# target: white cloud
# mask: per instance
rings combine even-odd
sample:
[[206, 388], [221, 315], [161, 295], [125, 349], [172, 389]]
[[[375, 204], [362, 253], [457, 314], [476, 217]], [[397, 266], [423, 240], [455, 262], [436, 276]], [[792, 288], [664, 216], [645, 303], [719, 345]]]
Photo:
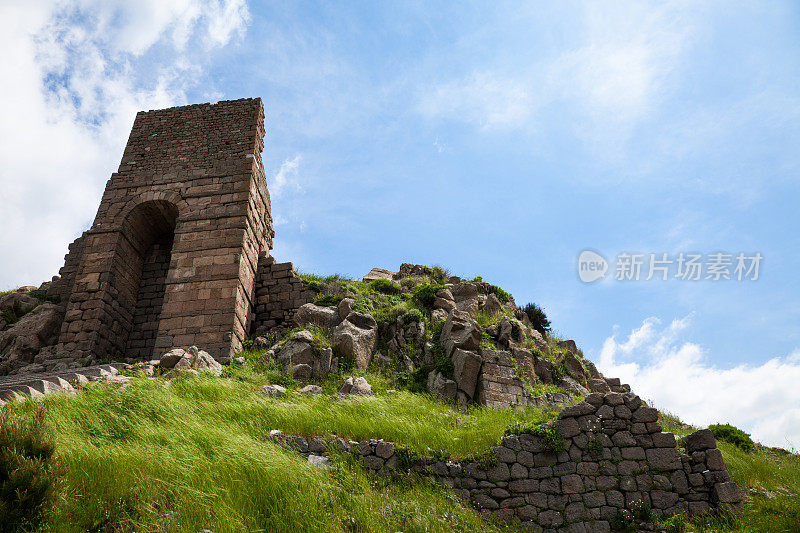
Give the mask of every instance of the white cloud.
[[634, 392], [650, 400], [658, 407], [679, 415], [683, 420], [696, 425], [705, 426], [709, 424], [729, 422], [750, 432], [755, 439], [769, 445], [800, 449], [800, 387], [796, 386], [800, 379], [800, 350], [785, 357], [776, 357], [758, 366], [743, 364], [723, 369], [710, 364], [701, 345], [680, 340], [681, 333], [690, 325], [691, 315], [663, 327], [658, 318], [648, 318], [623, 341], [617, 339], [617, 332], [604, 342], [597, 367], [607, 376], [619, 377], [631, 385]]
[[473, 122], [484, 128], [515, 126], [523, 125], [531, 113], [533, 105], [533, 96], [523, 83], [510, 77], [491, 72], [474, 72], [467, 78], [439, 85], [425, 95], [419, 105], [419, 110], [424, 114]]
[[[180, 0], [172, 2], [153, 0], [138, 2], [86, 0], [79, 2], [34, 3], [22, 1], [0, 3], [0, 47], [7, 52], [0, 56], [0, 68], [7, 81], [0, 86], [0, 139], [0, 188], [3, 197], [0, 206], [4, 226], [0, 236], [0, 288], [39, 283], [55, 275], [63, 262], [66, 245], [90, 225], [106, 181], [117, 166], [136, 111], [185, 103], [187, 89], [197, 83], [202, 73], [200, 53], [225, 44], [243, 32], [249, 18], [242, 0]], [[157, 47], [164, 52], [155, 59], [144, 57]]]
[[621, 3], [587, 3], [563, 30], [568, 42], [563, 52], [550, 56], [545, 48], [538, 58], [520, 68], [520, 63], [502, 73], [493, 68], [486, 68], [436, 85], [423, 93], [417, 110], [426, 115], [476, 123], [484, 127], [531, 128], [537, 121], [540, 111], [552, 107], [559, 110], [563, 122], [574, 123], [574, 134], [605, 156], [616, 157], [624, 150], [636, 127], [656, 111], [670, 85], [670, 78], [688, 46], [693, 30], [682, 3], [668, 3], [660, 6], [638, 2]]
[[297, 154], [294, 158], [284, 160], [269, 187], [271, 196], [278, 198], [288, 191], [292, 190], [298, 193], [302, 188], [298, 180], [298, 171], [301, 159], [301, 155]]

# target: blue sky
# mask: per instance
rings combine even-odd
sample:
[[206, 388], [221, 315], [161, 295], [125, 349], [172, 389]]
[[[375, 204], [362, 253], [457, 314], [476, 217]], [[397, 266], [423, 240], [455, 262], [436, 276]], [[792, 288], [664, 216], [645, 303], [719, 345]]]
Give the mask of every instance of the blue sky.
[[[125, 3], [86, 0], [68, 3], [9, 3], [0, 8], [1, 44], [18, 52], [0, 64], [17, 82], [2, 88], [0, 183], [7, 196], [7, 228], [0, 240], [0, 287], [38, 283], [58, 271], [68, 243], [91, 224], [105, 182], [118, 164], [136, 110], [260, 95], [267, 113], [265, 161], [277, 224], [274, 255], [305, 271], [361, 276], [374, 266], [396, 269], [402, 262], [440, 264], [465, 277], [479, 275], [513, 293], [518, 303], [533, 301], [545, 307], [558, 333], [573, 339], [610, 374], [627, 378], [642, 395], [700, 425], [729, 418], [774, 445], [800, 447], [800, 393], [791, 390], [800, 375], [800, 313], [798, 188], [800, 184], [800, 7], [794, 2], [763, 2], [351, 3], [246, 3], [241, 0]], [[658, 281], [581, 283], [576, 272], [576, 256], [588, 247], [612, 259], [619, 253], [760, 252], [764, 257], [758, 281]]]

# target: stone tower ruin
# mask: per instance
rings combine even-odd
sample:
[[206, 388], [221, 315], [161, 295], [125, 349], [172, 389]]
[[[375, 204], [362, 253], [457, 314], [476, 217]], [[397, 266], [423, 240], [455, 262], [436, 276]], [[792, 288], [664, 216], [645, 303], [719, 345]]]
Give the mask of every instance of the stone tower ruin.
[[63, 303], [65, 311], [56, 350], [77, 357], [144, 359], [174, 346], [198, 345], [220, 360], [240, 350], [252, 319], [259, 262], [272, 264], [269, 254], [274, 234], [270, 210], [270, 199], [261, 160], [264, 134], [264, 110], [260, 99], [246, 99], [138, 112], [119, 167], [107, 183], [98, 212], [90, 229], [72, 244], [63, 269], [49, 291]]

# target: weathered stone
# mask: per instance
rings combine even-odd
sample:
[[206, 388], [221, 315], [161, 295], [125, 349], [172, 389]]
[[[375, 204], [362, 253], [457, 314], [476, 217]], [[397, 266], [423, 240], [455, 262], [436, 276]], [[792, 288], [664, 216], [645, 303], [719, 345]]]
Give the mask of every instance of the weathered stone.
[[449, 400], [455, 400], [457, 391], [457, 386], [455, 381], [445, 378], [441, 372], [432, 371], [429, 375], [428, 382], [428, 391], [434, 396]]
[[377, 324], [371, 316], [355, 312], [351, 312], [348, 317], [333, 329], [332, 344], [334, 349], [343, 355], [354, 359], [358, 369], [362, 371], [366, 370], [371, 360], [373, 350], [377, 341]]
[[477, 382], [481, 367], [482, 360], [478, 354], [458, 348], [456, 348], [453, 352], [451, 357], [454, 365], [454, 377], [459, 389], [472, 398], [474, 395]]
[[481, 341], [481, 332], [478, 325], [469, 314], [462, 311], [454, 310], [449, 313], [441, 332], [440, 341], [449, 357], [457, 347], [467, 351], [473, 351], [478, 349]]
[[376, 455], [382, 458], [387, 459], [393, 455], [395, 451], [395, 447], [393, 443], [383, 441], [379, 441], [376, 445]]
[[329, 460], [327, 457], [318, 455], [310, 454], [308, 460], [309, 465], [320, 468], [327, 468], [329, 465]]
[[729, 481], [730, 482], [717, 483], [713, 488], [712, 495], [713, 501], [721, 503], [736, 504], [741, 502], [741, 495], [735, 482]]
[[315, 385], [307, 385], [300, 390], [300, 393], [306, 395], [310, 396], [322, 394], [323, 390], [322, 387]]
[[286, 389], [279, 385], [271, 384], [273, 385], [265, 385], [259, 390], [263, 393], [269, 396], [278, 397], [283, 397], [286, 393]]
[[701, 451], [716, 448], [716, 441], [712, 432], [707, 429], [702, 429], [684, 437], [683, 438], [683, 444], [688, 454], [690, 454], [696, 451]]
[[380, 279], [393, 280], [397, 274], [397, 272], [393, 272], [385, 269], [375, 267], [371, 269], [369, 273], [365, 275], [362, 279], [364, 281], [369, 281], [376, 280]]

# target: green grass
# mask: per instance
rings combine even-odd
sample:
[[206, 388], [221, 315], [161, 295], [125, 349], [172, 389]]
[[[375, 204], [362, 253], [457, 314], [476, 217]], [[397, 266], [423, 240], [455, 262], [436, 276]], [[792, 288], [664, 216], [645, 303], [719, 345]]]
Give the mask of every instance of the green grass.
[[[381, 481], [367, 474], [345, 457], [333, 460], [333, 468], [323, 471], [308, 467], [302, 459], [263, 438], [273, 428], [288, 434], [317, 435], [337, 434], [350, 439], [382, 438], [404, 444], [418, 454], [429, 455], [432, 450], [448, 450], [455, 457], [477, 456], [499, 440], [508, 425], [553, 418], [539, 408], [522, 411], [478, 408], [461, 413], [424, 395], [405, 392], [385, 393], [386, 383], [374, 375], [367, 376], [378, 393], [375, 397], [360, 397], [332, 400], [330, 394], [311, 398], [293, 393], [276, 400], [255, 392], [271, 375], [244, 368], [227, 370], [229, 379], [203, 375], [171, 382], [166, 388], [163, 381], [137, 377], [124, 388], [92, 383], [76, 397], [60, 395], [46, 397], [47, 423], [57, 437], [57, 455], [65, 471], [65, 483], [44, 531], [197, 531], [206, 527], [215, 531], [481, 531], [489, 528], [472, 509], [462, 506], [448, 490], [419, 481]], [[11, 404], [12, 413], [31, 412], [36, 404], [32, 401]], [[332, 391], [339, 382], [324, 382], [326, 391]]]

